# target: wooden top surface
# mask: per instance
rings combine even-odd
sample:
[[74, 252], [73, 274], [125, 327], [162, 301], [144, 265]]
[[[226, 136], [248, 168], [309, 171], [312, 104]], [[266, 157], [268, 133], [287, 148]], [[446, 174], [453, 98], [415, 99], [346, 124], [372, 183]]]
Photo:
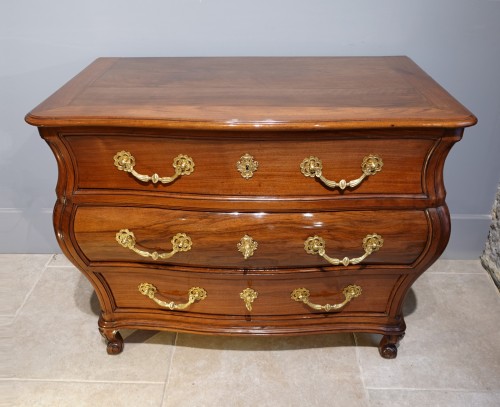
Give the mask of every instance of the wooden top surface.
[[346, 129], [396, 127], [465, 127], [475, 124], [477, 119], [407, 57], [235, 57], [229, 58], [99, 58], [26, 116], [26, 122], [36, 126], [111, 126], [222, 130], [226, 129], [243, 130], [266, 129], [273, 130]]

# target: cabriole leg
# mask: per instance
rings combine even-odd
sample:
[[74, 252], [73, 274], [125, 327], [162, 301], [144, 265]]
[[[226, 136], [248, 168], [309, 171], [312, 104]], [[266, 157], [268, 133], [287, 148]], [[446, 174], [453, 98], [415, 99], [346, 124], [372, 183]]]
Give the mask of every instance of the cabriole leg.
[[381, 340], [379, 344], [379, 352], [382, 357], [388, 359], [393, 359], [397, 357], [397, 348], [400, 341], [404, 336], [404, 334], [399, 335], [384, 335]]
[[111, 329], [99, 327], [99, 330], [102, 336], [106, 339], [107, 343], [107, 353], [110, 355], [117, 355], [123, 351], [124, 344], [123, 339], [120, 333], [115, 329]]

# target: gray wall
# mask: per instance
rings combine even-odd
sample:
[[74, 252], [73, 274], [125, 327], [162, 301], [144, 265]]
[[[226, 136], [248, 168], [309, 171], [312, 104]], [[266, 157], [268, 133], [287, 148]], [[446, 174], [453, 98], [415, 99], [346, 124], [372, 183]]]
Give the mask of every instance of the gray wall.
[[0, 150], [0, 252], [59, 252], [52, 230], [51, 217], [57, 173], [55, 161], [47, 145], [39, 138], [36, 129], [24, 123], [23, 118], [27, 112], [98, 56], [219, 56], [258, 55], [262, 56], [299, 55], [408, 55], [479, 117], [479, 125], [467, 130], [464, 138], [451, 152], [444, 172], [453, 224], [452, 239], [445, 255], [449, 258], [475, 258], [482, 252], [490, 220], [489, 216], [500, 173], [500, 138], [497, 130], [500, 126], [500, 0], [303, 0], [176, 0], [172, 1], [134, 0], [88, 0], [79, 2], [64, 0], [3, 0], [0, 5]]

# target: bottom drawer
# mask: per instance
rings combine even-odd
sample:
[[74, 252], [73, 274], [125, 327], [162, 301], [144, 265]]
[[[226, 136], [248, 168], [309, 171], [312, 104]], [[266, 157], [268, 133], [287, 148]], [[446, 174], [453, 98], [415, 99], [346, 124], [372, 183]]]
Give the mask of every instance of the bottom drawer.
[[271, 315], [295, 315], [330, 312], [351, 313], [387, 313], [394, 293], [402, 276], [398, 274], [364, 275], [359, 274], [336, 276], [329, 273], [311, 273], [306, 276], [289, 274], [273, 275], [223, 274], [190, 273], [157, 271], [139, 272], [106, 272], [101, 275], [109, 287], [116, 311], [137, 312], [155, 312], [201, 314], [208, 314], [226, 316]]

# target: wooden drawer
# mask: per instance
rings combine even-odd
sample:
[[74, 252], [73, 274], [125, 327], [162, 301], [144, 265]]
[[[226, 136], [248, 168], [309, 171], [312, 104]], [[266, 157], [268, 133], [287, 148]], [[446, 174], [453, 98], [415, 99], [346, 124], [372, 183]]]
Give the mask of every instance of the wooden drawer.
[[[224, 268], [257, 268], [270, 269], [277, 268], [330, 266], [329, 262], [318, 254], [308, 254], [305, 249], [305, 243], [308, 238], [317, 236], [316, 241], [309, 240], [309, 248], [318, 246], [321, 237], [324, 242], [326, 255], [342, 260], [346, 257], [354, 259], [364, 255], [368, 249], [362, 246], [367, 235], [379, 235], [383, 240], [383, 245], [378, 251], [374, 251], [363, 260], [361, 264], [411, 264], [420, 256], [427, 244], [431, 231], [426, 211], [363, 211], [300, 213], [218, 213], [130, 207], [82, 206], [75, 209], [74, 220], [74, 234], [77, 244], [88, 262], [147, 262], [188, 266]], [[189, 250], [178, 252], [168, 259], [145, 257], [132, 250], [130, 240], [131, 232], [135, 239], [134, 248], [146, 252], [168, 253], [172, 251], [171, 239], [177, 234], [182, 233], [188, 235], [192, 244]], [[248, 235], [257, 245], [252, 254], [244, 258], [244, 249], [249, 240], [243, 237]], [[115, 237], [121, 230], [121, 242], [129, 235], [129, 248], [120, 244]]]
[[[288, 137], [284, 134], [279, 134], [266, 140], [247, 138], [201, 138], [102, 134], [104, 135], [64, 135], [77, 168], [76, 189], [111, 189], [148, 192], [163, 192], [169, 194], [194, 194], [223, 196], [300, 197], [350, 196], [368, 194], [424, 194], [425, 165], [436, 140], [427, 138], [413, 138], [381, 137], [333, 139], [326, 136], [312, 139], [310, 135]], [[376, 154], [383, 162], [381, 171], [367, 177], [355, 188], [347, 187], [343, 192], [337, 187], [328, 187], [316, 177], [306, 177], [301, 171], [301, 162], [310, 157], [317, 157], [322, 162], [322, 174], [326, 179], [338, 182], [355, 180], [362, 176], [362, 165], [364, 158]], [[176, 173], [172, 163], [178, 155], [187, 155], [193, 160], [194, 167], [190, 175], [182, 175], [173, 182], [166, 184], [140, 181], [130, 173], [116, 168], [114, 157], [122, 151], [130, 153], [134, 159], [133, 169], [139, 174], [151, 176], [156, 173], [161, 177], [171, 177]], [[250, 178], [244, 178], [237, 168], [237, 163], [246, 154], [250, 154], [259, 165]]]
[[[450, 218], [446, 205], [442, 171], [447, 153], [476, 118], [406, 57], [346, 58], [101, 58], [27, 115], [26, 120], [37, 127], [56, 155], [59, 173], [53, 223], [61, 249], [94, 285], [101, 308], [99, 330], [106, 339], [108, 354], [121, 353], [124, 344], [119, 329], [160, 329], [209, 334], [278, 335], [347, 332], [370, 332], [384, 335], [378, 347], [383, 358], [394, 358], [405, 329], [402, 302], [411, 285], [443, 252], [450, 234]], [[189, 299], [191, 288], [196, 288], [201, 297]]]
[[[214, 314], [231, 316], [256, 315], [292, 315], [299, 314], [308, 315], [326, 312], [322, 310], [315, 310], [303, 302], [291, 298], [292, 292], [297, 289], [307, 289], [309, 293], [308, 302], [320, 305], [343, 303], [346, 298], [343, 290], [350, 286], [358, 292], [341, 308], [340, 313], [386, 313], [393, 294], [401, 276], [397, 274], [367, 275], [354, 274], [350, 276], [335, 277], [321, 273], [311, 273], [308, 277], [286, 274], [272, 276], [250, 275], [239, 272], [232, 275], [149, 271], [141, 272], [105, 272], [102, 277], [108, 286], [117, 311], [133, 311], [137, 310], [181, 313]], [[196, 300], [184, 309], [175, 310], [159, 305], [147, 295], [149, 293], [159, 300], [168, 303], [172, 302], [177, 305], [189, 303], [189, 292], [190, 288], [202, 288], [206, 294], [206, 298]], [[245, 289], [253, 289], [254, 299], [246, 301], [242, 298], [249, 298]], [[139, 286], [144, 283], [149, 283], [149, 287], [142, 286], [144, 294], [139, 291]], [[153, 286], [153, 292], [145, 291]], [[246, 308], [249, 301], [251, 309]]]

